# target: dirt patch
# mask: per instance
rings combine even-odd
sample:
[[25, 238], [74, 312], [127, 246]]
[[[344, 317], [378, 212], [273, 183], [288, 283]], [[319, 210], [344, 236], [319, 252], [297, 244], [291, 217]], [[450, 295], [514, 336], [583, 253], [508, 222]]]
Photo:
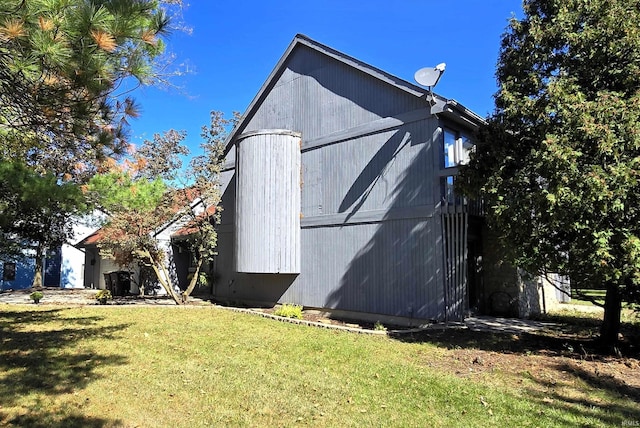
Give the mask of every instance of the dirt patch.
[[486, 377], [488, 382], [492, 380], [490, 374], [496, 372], [520, 377], [524, 374], [542, 387], [552, 387], [568, 383], [574, 383], [578, 379], [593, 385], [605, 386], [640, 401], [640, 361], [637, 355], [617, 357], [598, 354], [593, 339], [559, 337], [550, 332], [528, 333], [521, 335], [471, 331], [466, 329], [431, 331], [394, 336], [399, 341], [429, 343], [436, 345], [442, 349], [442, 357], [432, 361], [425, 362], [426, 365], [463, 377]]

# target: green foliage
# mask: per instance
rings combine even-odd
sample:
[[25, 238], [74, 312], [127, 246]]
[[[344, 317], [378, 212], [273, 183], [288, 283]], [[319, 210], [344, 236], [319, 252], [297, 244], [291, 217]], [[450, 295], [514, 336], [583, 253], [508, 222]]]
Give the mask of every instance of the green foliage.
[[[208, 274], [204, 272], [200, 272], [197, 277], [196, 282], [196, 285], [201, 287], [205, 286], [209, 284], [209, 276]], [[196, 276], [192, 273], [191, 273], [186, 278], [190, 281], [194, 279], [192, 278], [196, 278]]]
[[500, 235], [514, 263], [532, 273], [557, 272], [568, 275], [576, 285], [602, 285], [610, 290], [611, 306], [608, 313], [620, 311], [620, 297], [633, 301], [640, 299], [640, 180], [640, 9], [635, 2], [599, 0], [590, 1], [528, 0], [523, 4], [525, 16], [522, 20], [512, 19], [502, 41], [497, 73], [500, 88], [495, 97], [497, 108], [479, 134], [477, 149], [469, 165], [462, 169], [461, 189], [469, 195], [484, 198], [489, 208], [489, 222]]
[[36, 271], [33, 286], [41, 286], [42, 268], [41, 262], [46, 250], [60, 245], [72, 238], [73, 218], [87, 212], [88, 208], [80, 189], [75, 183], [62, 182], [52, 174], [38, 174], [21, 161], [4, 161], [0, 159], [0, 256], [5, 259], [22, 257], [25, 253], [25, 247], [35, 249]]
[[39, 291], [34, 291], [36, 292], [32, 292], [29, 296], [34, 302], [37, 302], [42, 299], [44, 295], [43, 293]]
[[161, 178], [149, 179], [144, 177], [140, 178], [135, 178], [126, 172], [122, 171], [116, 171], [112, 172], [93, 176], [89, 182], [88, 191], [92, 194], [99, 195], [99, 204], [108, 212], [117, 212], [121, 210], [138, 210], [146, 212], [151, 212], [163, 199], [167, 190], [167, 186]]
[[112, 299], [112, 294], [110, 290], [106, 289], [101, 289], [96, 293], [95, 298], [97, 300], [108, 300]]
[[374, 330], [379, 331], [386, 331], [387, 329], [380, 321], [376, 321], [374, 325]]
[[275, 310], [274, 313], [275, 315], [288, 318], [301, 319], [303, 318], [302, 311], [303, 307], [300, 305], [285, 303]]

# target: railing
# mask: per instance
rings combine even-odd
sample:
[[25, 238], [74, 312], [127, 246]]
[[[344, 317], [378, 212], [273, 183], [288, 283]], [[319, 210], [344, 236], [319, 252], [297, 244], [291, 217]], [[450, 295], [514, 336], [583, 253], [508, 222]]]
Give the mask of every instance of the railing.
[[442, 211], [444, 213], [450, 213], [463, 212], [473, 216], [486, 216], [485, 205], [483, 200], [470, 199], [455, 193], [454, 186], [456, 176], [443, 176], [440, 180]]

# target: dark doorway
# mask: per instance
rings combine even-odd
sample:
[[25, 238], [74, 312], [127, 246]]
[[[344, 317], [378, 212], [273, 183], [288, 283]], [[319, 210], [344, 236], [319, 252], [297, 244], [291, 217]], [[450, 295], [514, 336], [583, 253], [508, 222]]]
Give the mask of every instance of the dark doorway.
[[482, 227], [483, 219], [476, 216], [469, 216], [467, 250], [467, 271], [468, 309], [470, 314], [477, 314], [486, 312], [483, 304], [484, 300], [484, 293], [483, 270], [482, 264], [483, 260], [482, 231]]

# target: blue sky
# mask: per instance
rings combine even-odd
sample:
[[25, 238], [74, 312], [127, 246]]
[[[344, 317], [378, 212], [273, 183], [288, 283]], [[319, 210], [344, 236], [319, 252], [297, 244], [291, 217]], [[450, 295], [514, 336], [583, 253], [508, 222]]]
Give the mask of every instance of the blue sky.
[[399, 0], [393, 1], [371, 0], [342, 1], [330, 0], [248, 1], [192, 0], [183, 13], [184, 23], [192, 28], [192, 34], [174, 33], [167, 41], [167, 49], [176, 56], [175, 63], [185, 65], [191, 72], [173, 82], [182, 89], [141, 88], [132, 94], [142, 107], [142, 117], [132, 121], [132, 140], [136, 144], [170, 128], [187, 131], [187, 144], [197, 152], [200, 128], [209, 122], [209, 111], [214, 110], [224, 111], [229, 117], [233, 111], [244, 112], [296, 34], [300, 33], [405, 80], [413, 82], [415, 70], [445, 62], [448, 66], [435, 91], [444, 97], [455, 99], [483, 117], [493, 110], [493, 95], [496, 90], [494, 74], [501, 36], [511, 15], [521, 16], [521, 0]]

